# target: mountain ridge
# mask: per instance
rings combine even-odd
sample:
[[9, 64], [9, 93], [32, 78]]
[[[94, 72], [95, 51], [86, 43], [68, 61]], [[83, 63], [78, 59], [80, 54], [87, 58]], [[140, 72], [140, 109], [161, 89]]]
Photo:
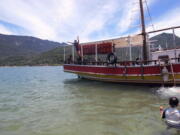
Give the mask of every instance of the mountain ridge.
[[160, 34], [152, 37], [149, 39], [156, 42], [153, 42], [154, 45], [153, 46], [154, 48], [158, 48], [159, 46], [159, 45], [164, 49], [171, 49], [175, 48], [175, 45], [177, 49], [178, 48], [180, 47], [180, 36], [179, 38], [176, 34], [175, 37], [175, 42], [176, 42], [174, 47], [173, 40], [173, 34], [167, 33], [162, 33]]
[[0, 34], [0, 57], [3, 58], [1, 57], [18, 56], [24, 56], [40, 54], [40, 53], [48, 51], [60, 46], [64, 45], [66, 43], [62, 43], [46, 40], [45, 40], [38, 38], [30, 36], [26, 36], [8, 35]]

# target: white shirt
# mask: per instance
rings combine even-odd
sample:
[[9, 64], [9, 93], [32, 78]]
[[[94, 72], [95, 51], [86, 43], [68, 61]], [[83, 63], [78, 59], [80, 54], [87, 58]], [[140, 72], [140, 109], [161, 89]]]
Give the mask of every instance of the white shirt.
[[168, 124], [176, 126], [180, 126], [180, 111], [178, 109], [174, 108], [167, 108], [165, 111], [165, 119], [167, 123]]

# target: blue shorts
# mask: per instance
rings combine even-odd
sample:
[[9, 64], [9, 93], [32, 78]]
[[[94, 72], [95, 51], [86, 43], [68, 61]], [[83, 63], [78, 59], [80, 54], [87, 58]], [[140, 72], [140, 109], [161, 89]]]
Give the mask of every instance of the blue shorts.
[[165, 122], [168, 127], [173, 128], [180, 129], [180, 124], [177, 125], [168, 123], [169, 122]]

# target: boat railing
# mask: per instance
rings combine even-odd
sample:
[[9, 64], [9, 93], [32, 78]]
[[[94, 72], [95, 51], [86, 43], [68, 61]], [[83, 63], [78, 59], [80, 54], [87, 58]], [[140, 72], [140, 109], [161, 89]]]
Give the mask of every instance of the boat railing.
[[106, 61], [97, 61], [99, 62], [93, 61], [65, 61], [65, 64], [83, 65], [87, 65], [102, 66], [140, 66], [144, 65], [142, 66], [159, 65], [170, 65], [170, 63], [174, 64], [175, 63], [180, 63], [180, 58], [173, 58], [169, 59], [165, 59], [151, 60], [145, 61], [141, 60], [131, 61], [118, 61], [114, 63], [110, 63]]

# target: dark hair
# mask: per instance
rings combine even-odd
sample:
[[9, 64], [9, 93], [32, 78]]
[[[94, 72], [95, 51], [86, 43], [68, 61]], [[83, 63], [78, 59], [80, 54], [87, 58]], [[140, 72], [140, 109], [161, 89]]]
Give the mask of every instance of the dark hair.
[[170, 97], [172, 98], [169, 98], [169, 105], [172, 107], [177, 107], [179, 103], [179, 102], [178, 98], [174, 97]]

